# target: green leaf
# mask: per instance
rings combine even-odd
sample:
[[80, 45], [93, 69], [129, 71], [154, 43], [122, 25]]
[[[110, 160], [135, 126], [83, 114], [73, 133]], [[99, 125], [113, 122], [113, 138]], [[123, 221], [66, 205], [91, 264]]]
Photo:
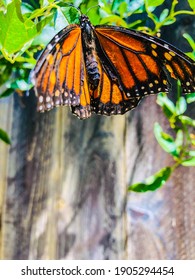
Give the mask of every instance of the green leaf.
[[[69, 15], [69, 18], [67, 15], [67, 8], [63, 7], [56, 9], [55, 13], [55, 17], [54, 21], [55, 25], [55, 29], [60, 30], [65, 27], [65, 26], [69, 24], [69, 21], [67, 20], [71, 20]], [[73, 21], [70, 22], [73, 23]], [[76, 15], [75, 16], [77, 19]]]
[[166, 167], [164, 168], [163, 168], [152, 176], [151, 176], [144, 180], [144, 182], [140, 183], [132, 184], [134, 185], [129, 186], [128, 190], [131, 191], [140, 192], [153, 191], [161, 187], [169, 178], [172, 172], [172, 168], [170, 167]]
[[183, 166], [195, 166], [195, 156], [193, 157], [192, 157], [186, 160], [181, 163]]
[[17, 15], [21, 22], [25, 22], [24, 21], [21, 11], [21, 0], [14, 0], [15, 2], [15, 6]]
[[28, 42], [35, 36], [36, 32], [36, 27], [34, 22], [28, 19], [24, 22], [24, 21], [21, 17], [21, 12], [19, 12], [19, 8], [18, 6], [20, 2], [17, 0], [13, 0], [7, 7], [7, 12], [4, 14], [1, 10], [0, 15], [0, 42], [2, 46], [4, 53], [11, 54], [20, 50], [24, 47], [24, 44]]
[[5, 6], [6, 6], [12, 2], [12, 0], [1, 0], [3, 1]]
[[191, 143], [194, 147], [195, 145], [195, 139], [191, 139]]
[[176, 22], [176, 18], [174, 17], [172, 18], [167, 20], [163, 23], [164, 27], [166, 25], [170, 25]]
[[165, 0], [145, 0], [145, 2], [148, 8], [149, 7], [156, 7], [163, 4]]
[[2, 58], [1, 60], [0, 58], [0, 86], [2, 85], [9, 79], [12, 72], [12, 66], [6, 59]]
[[183, 36], [188, 42], [192, 48], [194, 51], [195, 49], [195, 42], [191, 36], [187, 33], [184, 33]]
[[127, 11], [128, 10], [128, 6], [126, 2], [121, 2], [123, 3], [120, 3], [118, 10], [118, 11], [120, 15], [120, 17], [124, 17], [124, 15]]
[[[128, 6], [127, 4], [125, 9], [125, 4], [129, 3], [129, 1], [127, 0], [123, 1], [125, 0], [121, 0], [107, 1], [108, 0], [104, 1], [105, 4], [110, 6], [111, 10], [112, 10], [113, 14], [116, 13], [121, 15], [123, 15], [119, 13], [122, 12], [122, 9], [124, 13], [123, 14], [124, 17], [124, 14], [127, 10]], [[121, 6], [121, 10], [120, 11], [120, 6]], [[110, 4], [107, 3], [110, 2]], [[121, 5], [122, 4], [122, 7]]]
[[181, 97], [177, 100], [176, 105], [176, 113], [177, 115], [181, 115], [185, 112], [187, 108], [187, 104], [185, 98], [183, 97]]
[[144, 12], [145, 8], [144, 7], [144, 0], [131, 0], [133, 1], [129, 1], [128, 7], [130, 12], [133, 13], [140, 12]]
[[169, 120], [176, 112], [176, 109], [174, 103], [168, 98], [166, 94], [162, 93], [160, 93], [157, 97], [157, 104], [159, 104], [162, 108], [164, 113]]
[[158, 123], [155, 123], [154, 128], [154, 133], [157, 140], [161, 147], [168, 153], [176, 157], [178, 157], [178, 153], [176, 144], [173, 138], [173, 137], [168, 134], [164, 132], [163, 131], [161, 127]]
[[169, 9], [164, 9], [160, 15], [159, 20], [159, 22], [163, 22], [165, 20], [169, 13]]
[[178, 117], [181, 122], [186, 125], [191, 125], [189, 126], [195, 127], [195, 120], [194, 120], [187, 116], [180, 116]]
[[188, 94], [184, 97], [186, 97], [186, 100], [188, 104], [195, 102], [195, 92], [193, 93]]
[[116, 24], [127, 28], [128, 26], [126, 22], [119, 16], [115, 15], [110, 15], [112, 16], [107, 16], [107, 17], [102, 19], [101, 22], [101, 24], [109, 24], [107, 23], [112, 24]]
[[30, 4], [22, 2], [21, 4], [21, 8], [22, 14], [29, 14], [29, 15], [33, 12], [33, 8]]
[[188, 0], [188, 2], [193, 11], [195, 11], [195, 1], [193, 0]]
[[46, 25], [52, 21], [53, 17], [53, 13], [50, 13], [50, 14], [46, 16], [36, 24], [37, 31], [40, 32], [41, 32]]
[[20, 89], [22, 91], [27, 91], [32, 87], [31, 84], [23, 79], [16, 79], [11, 85], [12, 90], [15, 89]]
[[8, 135], [5, 131], [0, 128], [0, 139], [6, 143], [8, 144], [12, 144], [11, 143], [10, 139]]
[[189, 156], [194, 157], [195, 157], [195, 150], [191, 151], [189, 151]]
[[[87, 1], [81, 1], [81, 5], [79, 7], [81, 11], [83, 14], [87, 14], [87, 15], [90, 19], [93, 25], [95, 25], [99, 24], [100, 19], [99, 14], [99, 1], [97, 0], [91, 0]], [[106, 5], [108, 8], [108, 3]]]
[[66, 20], [66, 24], [67, 26], [67, 22], [69, 24], [77, 23], [78, 25], [79, 21], [79, 17], [80, 15], [78, 11], [78, 10], [73, 7], [60, 7], [60, 11], [58, 8], [58, 11], [59, 15], [57, 16], [61, 16], [61, 12], [62, 14]]
[[3, 93], [0, 94], [0, 99], [3, 98], [10, 96], [14, 91], [12, 88], [10, 88], [6, 89]]
[[180, 128], [177, 132], [176, 136], [175, 143], [178, 153], [180, 152], [182, 147], [184, 138], [183, 132]]

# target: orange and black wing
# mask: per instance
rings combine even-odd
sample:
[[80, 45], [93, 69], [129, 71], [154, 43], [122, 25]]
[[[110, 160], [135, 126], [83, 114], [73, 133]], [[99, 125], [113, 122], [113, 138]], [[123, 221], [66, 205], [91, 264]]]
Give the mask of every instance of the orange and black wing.
[[79, 108], [78, 114], [82, 118], [89, 117], [91, 113], [90, 106], [90, 98], [87, 83], [85, 65], [83, 55], [81, 35], [81, 29], [79, 25], [69, 25], [69, 26], [60, 31], [51, 41], [47, 46], [39, 58], [35, 67], [31, 75], [35, 91], [38, 98], [38, 111], [42, 112], [47, 111], [57, 106], [63, 105], [67, 105]]
[[101, 78], [99, 86], [93, 93], [91, 100], [92, 110], [97, 113], [106, 115], [117, 114], [122, 114], [136, 106], [142, 97], [151, 94], [155, 94], [161, 92], [167, 92], [169, 89], [169, 83], [167, 77], [167, 72], [174, 78], [180, 80], [184, 93], [195, 91], [195, 62], [177, 49], [158, 38], [147, 35], [143, 33], [119, 27], [105, 26], [96, 26], [95, 30], [96, 44], [96, 48], [101, 66]]

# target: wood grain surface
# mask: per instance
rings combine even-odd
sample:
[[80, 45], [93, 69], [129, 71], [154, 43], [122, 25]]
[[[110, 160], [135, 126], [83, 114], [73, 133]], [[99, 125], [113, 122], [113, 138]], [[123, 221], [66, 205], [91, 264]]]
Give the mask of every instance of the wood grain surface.
[[171, 157], [161, 150], [156, 141], [153, 134], [153, 126], [155, 121], [168, 128], [166, 121], [155, 101], [155, 96], [146, 98], [137, 109], [123, 116], [104, 117], [95, 116], [88, 120], [82, 121], [71, 115], [68, 108], [63, 107], [41, 115], [35, 112], [34, 100], [32, 96], [22, 99], [16, 95], [6, 99], [0, 104], [1, 114], [1, 123], [4, 122], [6, 130], [11, 134], [12, 144], [9, 149], [5, 144], [0, 143], [1, 160], [0, 164], [1, 214], [1, 259], [195, 259], [195, 203], [194, 172], [193, 168], [178, 168], [175, 173], [163, 188], [157, 191], [144, 194], [128, 193], [127, 188], [129, 184], [142, 180], [163, 166], [171, 164]]

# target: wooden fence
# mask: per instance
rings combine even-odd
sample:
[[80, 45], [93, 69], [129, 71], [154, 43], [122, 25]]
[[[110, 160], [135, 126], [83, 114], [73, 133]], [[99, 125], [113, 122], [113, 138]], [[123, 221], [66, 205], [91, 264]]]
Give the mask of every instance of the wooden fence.
[[34, 99], [30, 97], [23, 100], [16, 96], [5, 100], [0, 104], [1, 120], [12, 137], [12, 144], [10, 148], [1, 142], [0, 147], [1, 160], [0, 164], [1, 216], [1, 259], [195, 259], [195, 203], [194, 172], [193, 168], [180, 167], [162, 189], [144, 194], [127, 193], [127, 187], [130, 183], [140, 181], [162, 167], [171, 164], [171, 157], [161, 150], [156, 141], [153, 134], [153, 124], [157, 121], [168, 127], [162, 114], [155, 102], [156, 96], [146, 98], [137, 109], [123, 116], [104, 117], [100, 116], [95, 116], [88, 120], [82, 121], [71, 115], [68, 108], [60, 108], [44, 114], [35, 113]]

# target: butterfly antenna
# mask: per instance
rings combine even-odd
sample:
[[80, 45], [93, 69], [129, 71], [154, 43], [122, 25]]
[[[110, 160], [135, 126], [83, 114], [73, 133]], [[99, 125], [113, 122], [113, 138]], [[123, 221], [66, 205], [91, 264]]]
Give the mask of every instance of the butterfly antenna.
[[90, 10], [94, 8], [99, 7], [100, 9], [100, 5], [98, 4], [93, 6], [92, 6], [87, 10], [86, 15], [87, 15]]

